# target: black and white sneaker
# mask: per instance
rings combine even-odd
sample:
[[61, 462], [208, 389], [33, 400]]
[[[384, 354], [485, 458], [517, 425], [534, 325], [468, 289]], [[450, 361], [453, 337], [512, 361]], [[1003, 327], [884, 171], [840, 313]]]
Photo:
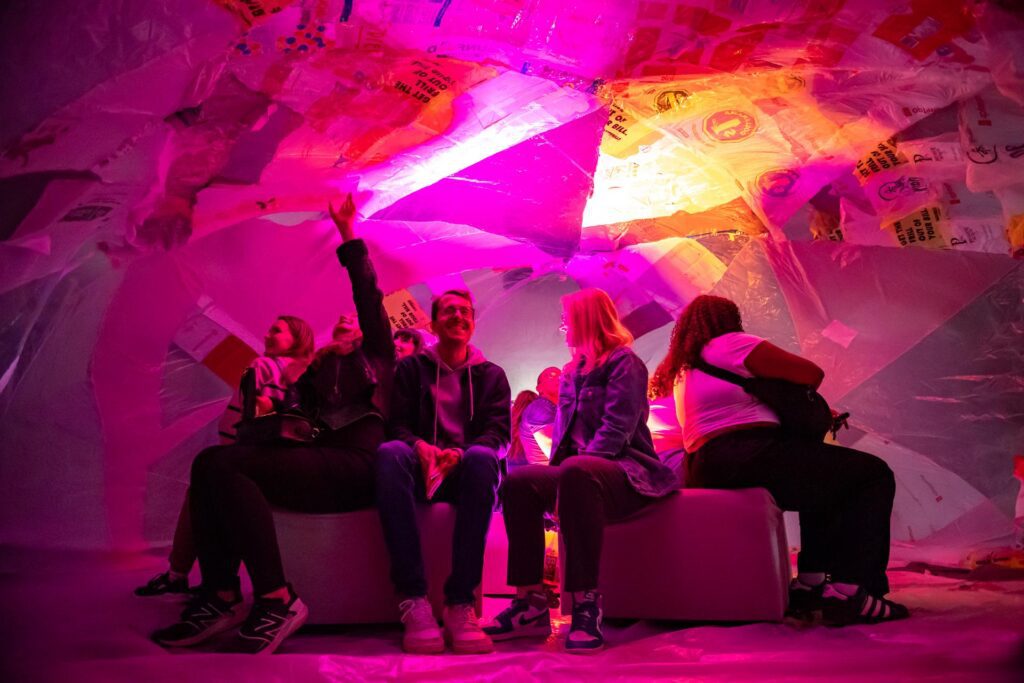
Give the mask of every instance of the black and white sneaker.
[[300, 600], [289, 585], [290, 600], [286, 602], [282, 600], [261, 598], [257, 600], [241, 628], [236, 642], [230, 647], [228, 651], [252, 654], [272, 654], [286, 638], [299, 629], [308, 618], [308, 610], [304, 603]]
[[191, 600], [183, 611], [179, 622], [152, 633], [153, 640], [161, 645], [169, 647], [186, 647], [199, 644], [240, 624], [244, 619], [241, 597], [232, 602], [224, 601], [215, 594], [200, 594]]
[[603, 617], [603, 612], [600, 605], [600, 594], [596, 591], [586, 591], [582, 600], [576, 601], [573, 607], [570, 630], [565, 642], [565, 649], [567, 653], [576, 654], [591, 654], [603, 650], [605, 646], [605, 640], [601, 629]]
[[168, 570], [153, 577], [150, 581], [134, 590], [134, 595], [142, 597], [148, 597], [172, 594], [175, 595], [189, 595], [191, 591], [188, 584], [188, 576], [183, 576], [172, 579], [170, 570]]
[[494, 641], [502, 641], [517, 638], [546, 638], [551, 635], [552, 629], [547, 596], [543, 594], [531, 593], [527, 597], [513, 599], [509, 605], [491, 620], [493, 621], [482, 630]]
[[908, 618], [909, 610], [903, 605], [868, 593], [863, 587], [859, 587], [855, 595], [847, 596], [829, 584], [825, 589], [822, 602], [823, 623], [828, 626], [844, 626], [856, 624], [871, 624]]

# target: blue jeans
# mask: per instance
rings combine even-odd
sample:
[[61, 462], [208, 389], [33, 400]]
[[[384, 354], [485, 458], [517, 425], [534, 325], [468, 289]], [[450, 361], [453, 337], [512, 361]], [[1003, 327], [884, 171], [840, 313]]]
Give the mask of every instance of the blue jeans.
[[[470, 604], [475, 601], [474, 593], [482, 578], [485, 544], [499, 481], [499, 460], [494, 450], [483, 446], [470, 446], [450, 473], [435, 495], [432, 502], [450, 502], [456, 507], [456, 515], [452, 551], [452, 572], [444, 586], [447, 604]], [[386, 544], [391, 558], [391, 578], [398, 592], [407, 597], [425, 597], [427, 592], [416, 514], [416, 504], [425, 502], [425, 487], [420, 463], [411, 446], [401, 441], [389, 441], [379, 447], [377, 459], [377, 501]]]

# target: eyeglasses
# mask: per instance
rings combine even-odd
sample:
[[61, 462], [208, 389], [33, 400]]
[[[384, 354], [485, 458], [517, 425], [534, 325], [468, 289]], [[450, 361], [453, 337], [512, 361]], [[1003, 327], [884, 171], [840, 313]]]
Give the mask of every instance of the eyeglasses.
[[473, 314], [473, 308], [466, 306], [460, 306], [450, 305], [443, 308], [439, 311], [440, 316], [447, 317], [451, 317], [457, 314], [467, 318], [472, 318]]

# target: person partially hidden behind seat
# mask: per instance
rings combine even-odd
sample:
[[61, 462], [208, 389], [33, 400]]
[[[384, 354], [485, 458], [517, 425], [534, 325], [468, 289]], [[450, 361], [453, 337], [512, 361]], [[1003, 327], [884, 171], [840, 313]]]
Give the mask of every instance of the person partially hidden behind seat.
[[[373, 504], [373, 461], [384, 434], [384, 415], [395, 364], [395, 351], [391, 328], [365, 242], [353, 236], [354, 203], [349, 195], [338, 211], [329, 207], [342, 239], [337, 256], [349, 275], [358, 319], [342, 314], [333, 330], [331, 343], [320, 351], [284, 397], [285, 408], [313, 419], [319, 432], [312, 442], [280, 441], [212, 447], [201, 452], [192, 464], [190, 497], [193, 530], [202, 578], [201, 590], [182, 613], [180, 621], [153, 634], [154, 641], [165, 646], [193, 646], [242, 624], [229, 650], [250, 653], [271, 653], [304, 623], [309, 612], [285, 578], [272, 513], [272, 505], [307, 513], [334, 513], [366, 508]], [[240, 592], [239, 567], [243, 560], [251, 579], [255, 601], [247, 617]]]
[[564, 645], [567, 653], [586, 654], [604, 649], [601, 597], [597, 590], [604, 525], [628, 516], [677, 489], [677, 476], [657, 459], [648, 427], [647, 368], [630, 347], [634, 338], [622, 324], [612, 301], [603, 290], [585, 289], [562, 298], [566, 342], [574, 356], [561, 377], [550, 465], [528, 465], [511, 471], [503, 487], [502, 502], [509, 543], [507, 582], [518, 590], [516, 598], [484, 629], [494, 640], [550, 636], [551, 626], [548, 601], [542, 582], [545, 552], [544, 515], [556, 509], [565, 548], [565, 592], [573, 594], [572, 622]]
[[[377, 504], [391, 564], [391, 578], [402, 599], [399, 605], [404, 626], [403, 649], [409, 653], [432, 654], [443, 652], [446, 638], [456, 654], [489, 653], [494, 645], [480, 627], [475, 612], [475, 592], [481, 581], [486, 538], [499, 482], [498, 450], [509, 440], [510, 388], [504, 371], [469, 343], [475, 328], [475, 310], [469, 291], [449, 290], [433, 301], [431, 313], [431, 330], [438, 338], [437, 344], [402, 360], [396, 371], [389, 427], [390, 440], [380, 447], [377, 460]], [[454, 504], [456, 512], [452, 549], [452, 571], [445, 584], [444, 636], [438, 627], [430, 605], [416, 514], [417, 503], [428, 502], [427, 489], [439, 484], [429, 502], [443, 501]]]
[[512, 441], [505, 459], [509, 469], [530, 464], [546, 464], [550, 458], [551, 444], [561, 370], [555, 367], [550, 367], [543, 370], [538, 377], [536, 386], [537, 392], [523, 391], [517, 396], [512, 408]]
[[767, 489], [782, 509], [799, 511], [802, 547], [798, 559], [798, 574], [790, 586], [790, 611], [805, 614], [821, 611], [825, 622], [831, 625], [880, 622], [909, 616], [907, 608], [884, 597], [889, 591], [886, 569], [889, 555], [889, 529], [895, 486], [893, 473], [884, 461], [867, 453], [822, 442], [783, 436], [778, 418], [770, 408], [737, 385], [706, 374], [697, 367], [702, 362], [745, 377], [777, 378], [817, 389], [825, 375], [816, 364], [785, 351], [759, 337], [743, 332], [738, 306], [727, 298], [704, 295], [696, 297], [682, 312], [673, 330], [668, 352], [651, 380], [650, 395], [654, 398], [673, 393], [687, 453], [687, 486], [729, 489], [759, 487]]

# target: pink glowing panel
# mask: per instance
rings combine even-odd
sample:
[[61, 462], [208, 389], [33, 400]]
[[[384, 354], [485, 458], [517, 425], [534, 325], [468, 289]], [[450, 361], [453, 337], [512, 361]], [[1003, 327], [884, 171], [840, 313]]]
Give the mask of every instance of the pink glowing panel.
[[413, 221], [438, 220], [475, 226], [481, 229], [530, 242], [551, 253], [567, 255], [573, 252], [579, 239], [579, 228], [584, 204], [592, 188], [592, 176], [597, 158], [597, 143], [607, 117], [603, 111], [598, 111], [532, 138], [406, 197], [376, 214], [374, 218]]

